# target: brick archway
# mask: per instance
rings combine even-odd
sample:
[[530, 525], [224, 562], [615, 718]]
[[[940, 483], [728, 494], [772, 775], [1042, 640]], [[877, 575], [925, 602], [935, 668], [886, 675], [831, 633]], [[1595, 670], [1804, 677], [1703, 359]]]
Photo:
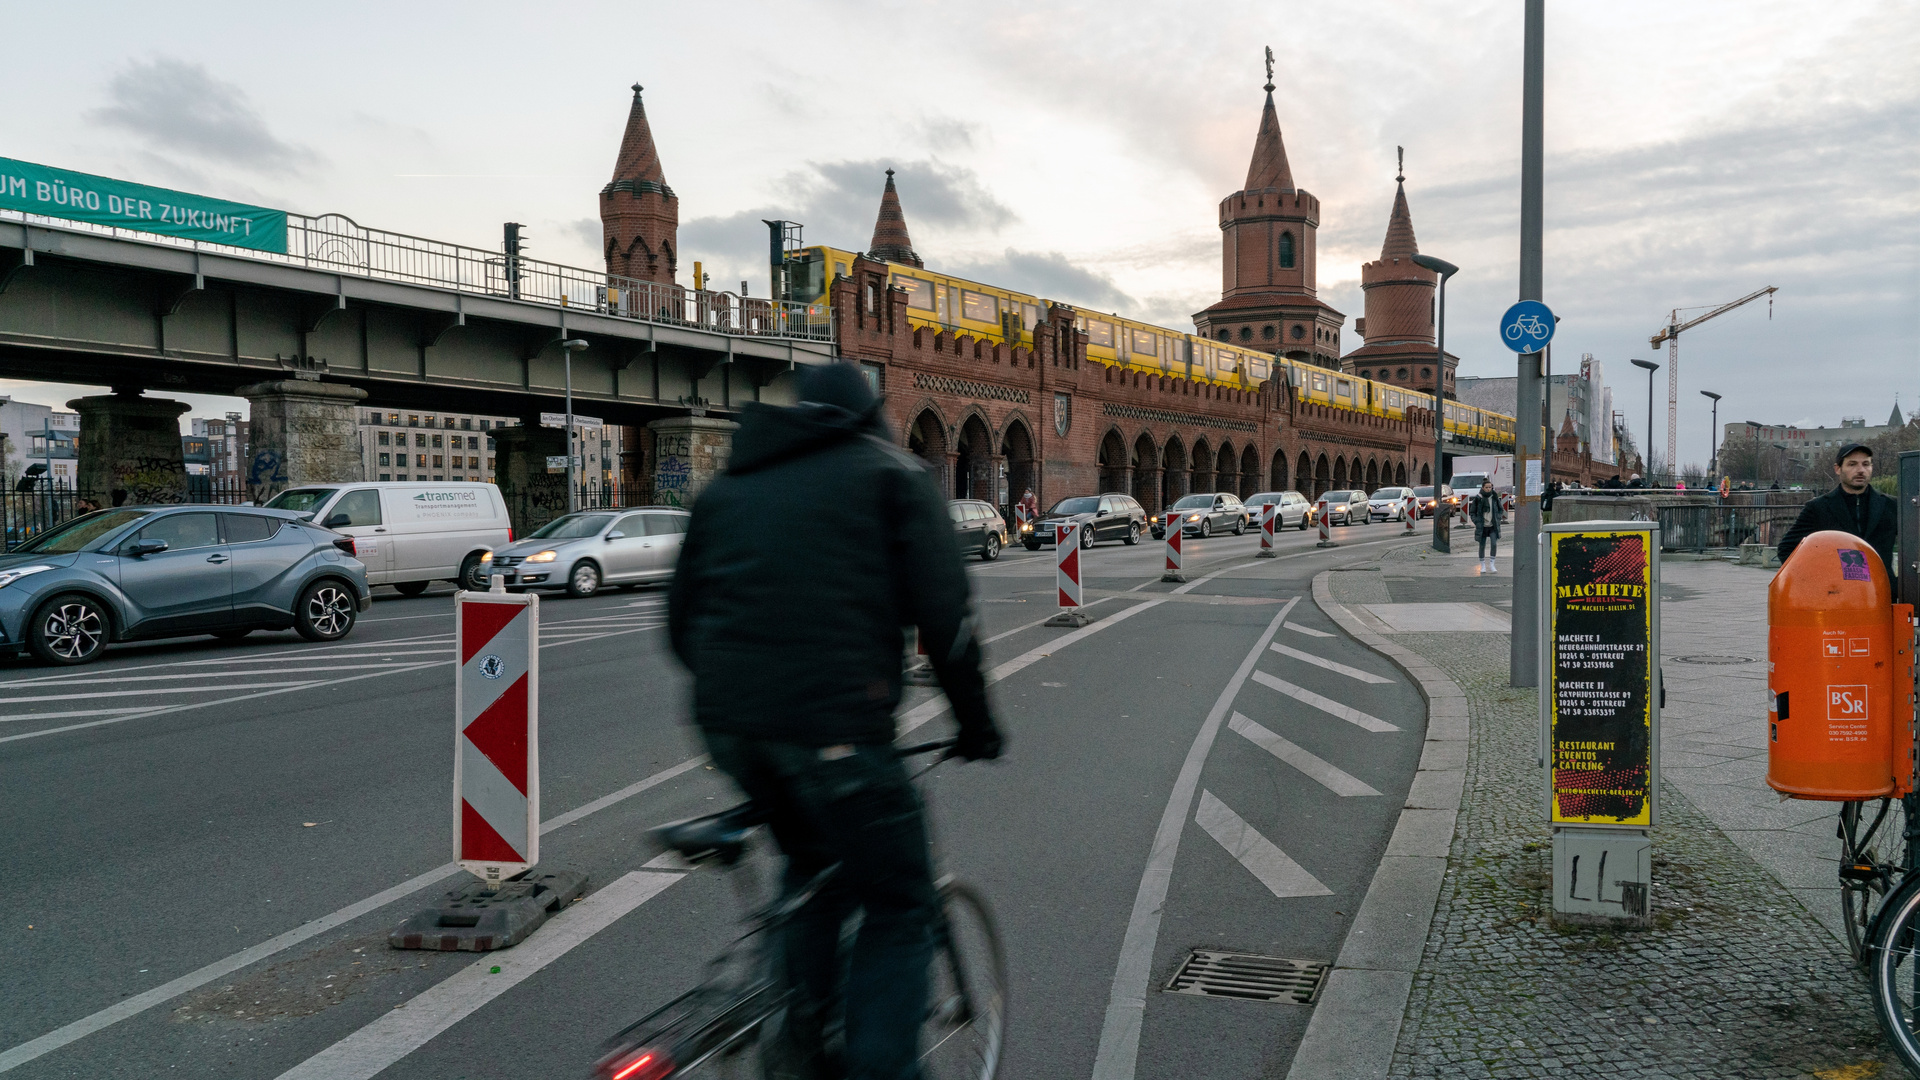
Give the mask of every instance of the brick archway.
[[1129, 452], [1123, 437], [1117, 428], [1109, 428], [1099, 444], [1097, 461], [1099, 491], [1103, 493], [1118, 492], [1130, 492], [1132, 485], [1132, 466]]
[[929, 405], [921, 410], [908, 426], [905, 441], [909, 451], [927, 462], [943, 492], [952, 490], [952, 457], [945, 420], [934, 407]]
[[1170, 506], [1181, 497], [1188, 493], [1190, 480], [1187, 453], [1184, 445], [1177, 435], [1169, 435], [1162, 453], [1163, 475], [1161, 497], [1161, 508]]
[[1271, 462], [1269, 481], [1271, 489], [1275, 491], [1282, 491], [1289, 490], [1289, 481], [1290, 471], [1287, 452], [1282, 447], [1274, 451]]
[[1001, 450], [1006, 462], [1008, 473], [1008, 499], [1010, 503], [1020, 501], [1028, 490], [1033, 490], [1039, 497], [1038, 478], [1033, 439], [1025, 421], [1017, 417], [1009, 422], [1001, 440]]
[[1158, 514], [1162, 508], [1161, 500], [1163, 467], [1159, 450], [1149, 433], [1142, 431], [1133, 443], [1131, 459], [1133, 482], [1133, 496], [1149, 514]]
[[1242, 454], [1240, 468], [1240, 496], [1244, 499], [1256, 493], [1260, 482], [1259, 454], [1253, 445], [1247, 445]]
[[1314, 490], [1309, 493], [1309, 497], [1316, 500], [1325, 493], [1333, 489], [1331, 467], [1328, 457], [1323, 452], [1318, 458], [1314, 468]]
[[978, 414], [969, 414], [963, 423], [955, 451], [955, 462], [952, 497], [994, 500], [994, 460], [991, 432]]

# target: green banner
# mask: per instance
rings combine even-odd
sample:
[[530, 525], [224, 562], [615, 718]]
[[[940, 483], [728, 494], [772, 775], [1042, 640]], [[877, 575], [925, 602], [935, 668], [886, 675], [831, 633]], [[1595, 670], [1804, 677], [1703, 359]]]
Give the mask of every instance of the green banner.
[[282, 253], [287, 252], [287, 216], [284, 212], [8, 159], [0, 157], [0, 208], [51, 217], [107, 225], [218, 244]]

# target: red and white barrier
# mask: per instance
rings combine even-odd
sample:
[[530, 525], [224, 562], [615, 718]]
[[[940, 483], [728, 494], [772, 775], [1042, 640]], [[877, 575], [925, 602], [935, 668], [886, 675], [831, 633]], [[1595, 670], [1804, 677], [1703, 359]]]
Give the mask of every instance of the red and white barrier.
[[1265, 503], [1261, 508], [1259, 524], [1260, 540], [1260, 551], [1256, 557], [1265, 558], [1276, 557], [1274, 546], [1276, 524], [1279, 517], [1275, 503]]
[[1405, 531], [1409, 536], [1415, 532], [1415, 522], [1418, 517], [1418, 506], [1417, 499], [1414, 495], [1410, 494], [1405, 497], [1403, 512], [1403, 518], [1405, 522]]
[[1064, 611], [1076, 610], [1082, 606], [1081, 566], [1080, 561], [1080, 530], [1086, 526], [1062, 522], [1057, 524], [1055, 537], [1058, 596], [1058, 607]]
[[1184, 582], [1182, 549], [1184, 526], [1179, 513], [1167, 510], [1164, 515], [1164, 536], [1166, 548], [1166, 560], [1162, 580]]
[[1317, 502], [1318, 529], [1319, 539], [1316, 547], [1326, 547], [1337, 546], [1331, 539], [1330, 528], [1330, 515], [1328, 502], [1323, 498]]
[[454, 789], [454, 845], [456, 862], [493, 886], [535, 865], [539, 859], [538, 681], [538, 596], [531, 594], [461, 592], [456, 595], [456, 651], [460, 664], [455, 688], [456, 742]]

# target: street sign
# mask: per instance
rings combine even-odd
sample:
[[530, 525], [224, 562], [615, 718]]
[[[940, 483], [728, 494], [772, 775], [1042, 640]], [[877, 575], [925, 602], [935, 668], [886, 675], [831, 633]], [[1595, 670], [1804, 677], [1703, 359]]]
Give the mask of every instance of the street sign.
[[[567, 417], [565, 413], [554, 413], [542, 412], [541, 417], [541, 427], [565, 429]], [[598, 428], [604, 426], [603, 419], [575, 413], [573, 419], [575, 426], [582, 428]]]
[[1511, 306], [1501, 319], [1500, 330], [1502, 339], [1509, 348], [1517, 353], [1528, 354], [1542, 351], [1554, 336], [1555, 318], [1548, 306], [1539, 301], [1523, 300]]
[[538, 746], [538, 596], [530, 594], [462, 592], [456, 594], [456, 648], [460, 663], [455, 686], [456, 731], [454, 801], [454, 859], [492, 887], [538, 863], [539, 817]]

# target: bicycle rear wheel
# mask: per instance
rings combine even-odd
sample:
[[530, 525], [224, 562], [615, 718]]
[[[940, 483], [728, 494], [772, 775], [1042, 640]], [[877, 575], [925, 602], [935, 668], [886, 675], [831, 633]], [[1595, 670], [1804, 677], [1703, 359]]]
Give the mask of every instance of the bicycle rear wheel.
[[1878, 1021], [1911, 1075], [1920, 1076], [1920, 1034], [1915, 1031], [1920, 1022], [1920, 977], [1916, 973], [1920, 960], [1915, 948], [1920, 945], [1920, 876], [1913, 876], [1894, 891], [1880, 915], [1869, 950], [1870, 989]]
[[985, 900], [969, 886], [949, 880], [939, 885], [943, 916], [930, 973], [929, 1013], [921, 1034], [921, 1069], [927, 1080], [993, 1080], [997, 1072], [1005, 1035], [1006, 979], [1004, 952]]
[[[1873, 915], [1889, 889], [1884, 875], [1848, 876], [1849, 864], [1879, 867], [1895, 862], [1904, 842], [1905, 818], [1903, 801], [1881, 800], [1885, 805], [1884, 818], [1880, 806], [1862, 802], [1843, 802], [1840, 812], [1840, 830], [1842, 840], [1840, 889], [1844, 925], [1850, 952], [1856, 961], [1864, 961]], [[1876, 817], [1880, 819], [1870, 838], [1859, 844], [1861, 831], [1874, 826]]]

